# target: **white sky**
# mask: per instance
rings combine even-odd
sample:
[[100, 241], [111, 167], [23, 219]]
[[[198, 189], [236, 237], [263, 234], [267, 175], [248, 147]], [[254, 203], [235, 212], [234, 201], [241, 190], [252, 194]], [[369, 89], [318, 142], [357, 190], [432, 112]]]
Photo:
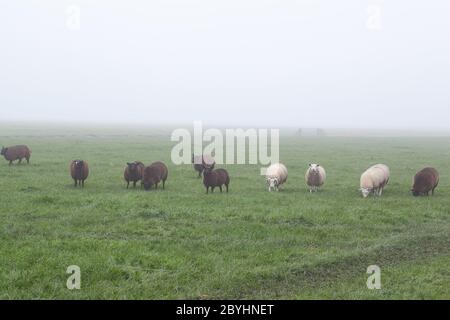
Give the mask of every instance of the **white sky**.
[[[200, 120], [207, 125], [238, 125], [383, 128], [450, 128], [450, 1], [446, 0], [223, 0], [74, 0], [6, 1], [0, 3], [0, 120], [48, 120], [124, 122], [138, 122], [155, 124], [184, 123]], [[68, 5], [77, 5], [80, 9], [80, 30], [67, 27], [70, 16], [67, 12]], [[372, 27], [380, 22], [381, 29]]]

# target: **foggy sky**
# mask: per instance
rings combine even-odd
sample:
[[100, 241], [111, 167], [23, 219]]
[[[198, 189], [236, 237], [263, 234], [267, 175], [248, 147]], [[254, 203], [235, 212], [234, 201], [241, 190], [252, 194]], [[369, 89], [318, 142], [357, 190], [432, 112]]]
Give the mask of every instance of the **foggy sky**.
[[[450, 117], [450, 2], [446, 0], [342, 0], [338, 1], [324, 0], [150, 0], [71, 0], [35, 1], [1, 1], [0, 10], [0, 120], [10, 120], [102, 122], [134, 122], [154, 124], [189, 123], [197, 119], [208, 125], [243, 125], [317, 127], [392, 128], [431, 128], [448, 129]], [[70, 4], [80, 8], [80, 30], [75, 30], [68, 22], [73, 16], [67, 11]]]

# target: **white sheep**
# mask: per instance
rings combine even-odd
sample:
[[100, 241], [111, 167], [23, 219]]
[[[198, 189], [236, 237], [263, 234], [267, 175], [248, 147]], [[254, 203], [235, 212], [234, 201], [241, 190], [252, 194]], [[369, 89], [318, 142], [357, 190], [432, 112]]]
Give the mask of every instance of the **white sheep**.
[[286, 167], [283, 164], [279, 163], [275, 163], [270, 166], [266, 171], [266, 179], [268, 186], [269, 193], [273, 189], [277, 191], [279, 191], [279, 186], [286, 182], [288, 176], [288, 172]]
[[368, 195], [372, 192], [374, 195], [381, 196], [384, 188], [388, 184], [390, 177], [390, 171], [389, 167], [383, 164], [378, 164], [373, 166], [368, 169], [361, 175], [360, 184], [360, 190], [364, 198], [368, 197]]
[[324, 168], [318, 164], [310, 164], [308, 169], [305, 175], [305, 179], [306, 183], [310, 190], [310, 193], [315, 192], [317, 192], [319, 188], [320, 187], [325, 183], [326, 177], [326, 172]]

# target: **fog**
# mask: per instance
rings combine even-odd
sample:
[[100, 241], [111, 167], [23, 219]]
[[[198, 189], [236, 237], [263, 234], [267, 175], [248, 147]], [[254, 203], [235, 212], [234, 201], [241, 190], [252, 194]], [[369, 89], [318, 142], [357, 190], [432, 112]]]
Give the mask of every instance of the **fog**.
[[197, 119], [208, 125], [232, 126], [309, 127], [334, 128], [447, 129], [450, 118], [450, 2], [446, 0], [343, 0], [339, 1], [323, 0], [220, 0], [133, 0], [123, 1], [109, 0], [33, 1], [2, 1], [0, 9], [0, 120], [53, 121], [158, 124], [190, 123]]

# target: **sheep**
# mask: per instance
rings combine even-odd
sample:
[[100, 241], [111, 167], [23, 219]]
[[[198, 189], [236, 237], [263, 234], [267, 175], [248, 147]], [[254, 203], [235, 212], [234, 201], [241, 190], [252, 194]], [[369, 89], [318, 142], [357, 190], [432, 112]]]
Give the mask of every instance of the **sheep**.
[[203, 181], [204, 185], [206, 188], [206, 193], [207, 195], [210, 187], [213, 194], [215, 187], [219, 187], [220, 191], [221, 193], [222, 191], [222, 185], [225, 185], [227, 194], [229, 190], [229, 188], [230, 178], [228, 172], [224, 169], [217, 169], [213, 170], [213, 166], [211, 167], [209, 166], [204, 168], [203, 173]]
[[70, 169], [71, 175], [75, 183], [75, 187], [79, 186], [84, 187], [84, 183], [87, 178], [89, 174], [89, 167], [87, 162], [83, 160], [74, 160], [71, 162]]
[[153, 163], [149, 166], [144, 169], [143, 174], [142, 180], [142, 184], [145, 190], [149, 190], [154, 184], [156, 190], [158, 188], [158, 184], [162, 181], [163, 189], [165, 189], [165, 182], [167, 179], [168, 175], [168, 171], [167, 166], [163, 163], [158, 161]]
[[19, 164], [21, 163], [23, 158], [25, 158], [26, 159], [28, 164], [31, 156], [31, 150], [25, 145], [15, 145], [17, 146], [6, 147], [2, 147], [1, 151], [1, 155], [3, 155], [8, 162], [9, 160], [9, 165], [12, 165], [13, 161], [18, 160], [19, 160]]
[[137, 181], [141, 180], [142, 178], [143, 171], [145, 167], [143, 163], [139, 161], [136, 161], [132, 162], [128, 162], [127, 165], [124, 170], [124, 178], [127, 183], [127, 190], [129, 187], [130, 182], [133, 182], [133, 187], [137, 187], [136, 186]]
[[438, 185], [439, 181], [439, 174], [436, 169], [431, 167], [427, 167], [418, 172], [414, 177], [412, 189], [411, 189], [413, 196], [428, 195], [431, 190], [433, 196], [435, 190]]
[[320, 187], [325, 183], [326, 177], [326, 172], [324, 168], [318, 164], [309, 164], [309, 167], [305, 175], [305, 179], [306, 183], [310, 190], [310, 193], [315, 192], [317, 192], [319, 188]]
[[279, 191], [279, 187], [286, 182], [288, 176], [288, 172], [286, 167], [283, 164], [279, 163], [274, 163], [276, 164], [273, 164], [267, 168], [266, 173], [266, 180], [268, 185], [268, 189], [270, 193], [271, 192], [273, 188], [274, 190]]
[[373, 166], [368, 169], [361, 175], [360, 182], [360, 190], [364, 198], [367, 198], [372, 191], [374, 195], [381, 196], [383, 191], [385, 187], [388, 183], [390, 178], [390, 171], [389, 167], [383, 164], [378, 164]]
[[192, 154], [191, 162], [192, 162], [194, 166], [194, 170], [198, 172], [198, 178], [201, 178], [201, 176], [203, 172], [206, 167], [214, 168], [215, 164], [215, 160], [210, 156], [208, 155], [196, 156]]

